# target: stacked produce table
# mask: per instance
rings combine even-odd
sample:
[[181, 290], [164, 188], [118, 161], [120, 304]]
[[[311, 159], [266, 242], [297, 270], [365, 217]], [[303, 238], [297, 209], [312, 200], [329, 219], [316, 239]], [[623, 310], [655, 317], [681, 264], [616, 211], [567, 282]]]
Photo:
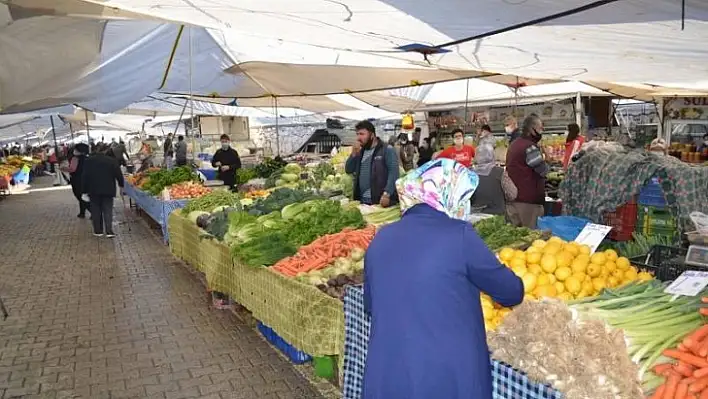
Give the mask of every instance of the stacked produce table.
[[169, 234], [167, 226], [168, 216], [175, 210], [182, 208], [187, 204], [188, 200], [170, 200], [168, 201], [162, 200], [143, 191], [126, 182], [124, 189], [124, 193], [134, 202], [136, 206], [146, 213], [153, 220], [160, 225], [165, 244], [169, 241]]
[[[363, 377], [369, 338], [370, 318], [364, 311], [363, 288], [350, 286], [347, 290], [344, 299], [345, 332], [343, 394], [343, 399], [361, 399]], [[524, 374], [501, 362], [491, 359], [492, 370], [493, 398], [536, 399], [562, 399], [562, 394], [548, 386], [530, 381]]]
[[169, 215], [168, 226], [171, 236], [170, 247], [173, 254], [191, 266], [205, 274], [209, 290], [225, 293], [252, 313], [255, 318], [271, 328], [288, 343], [300, 350], [313, 356], [340, 355], [342, 351], [344, 320], [341, 301], [326, 295], [316, 288], [286, 277], [267, 268], [246, 266], [232, 260], [230, 249], [223, 243], [200, 236], [204, 233], [192, 222], [176, 212]]

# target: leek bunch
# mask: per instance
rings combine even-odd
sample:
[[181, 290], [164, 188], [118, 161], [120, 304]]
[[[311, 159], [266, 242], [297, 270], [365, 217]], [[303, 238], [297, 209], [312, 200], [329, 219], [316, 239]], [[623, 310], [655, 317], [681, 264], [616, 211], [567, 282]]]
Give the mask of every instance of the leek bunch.
[[698, 311], [701, 306], [701, 297], [708, 293], [704, 292], [695, 297], [675, 296], [663, 292], [669, 283], [663, 283], [656, 280], [632, 283], [616, 289], [606, 289], [598, 296], [570, 302], [571, 308], [578, 312], [581, 317], [598, 318], [603, 320], [611, 327], [623, 330], [628, 343], [628, 352], [633, 362], [640, 366], [639, 378], [645, 381], [645, 388], [656, 383], [655, 379], [644, 375], [657, 361], [664, 350], [675, 345], [688, 334], [705, 323]]

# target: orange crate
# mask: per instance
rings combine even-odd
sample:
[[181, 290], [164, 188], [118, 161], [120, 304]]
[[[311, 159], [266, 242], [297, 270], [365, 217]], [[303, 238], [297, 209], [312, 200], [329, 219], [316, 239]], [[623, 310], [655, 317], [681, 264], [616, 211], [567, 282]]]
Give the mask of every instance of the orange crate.
[[632, 234], [635, 230], [637, 219], [638, 208], [635, 197], [630, 202], [619, 207], [613, 212], [606, 212], [604, 215], [604, 220], [605, 224], [612, 227], [612, 229], [608, 235], [609, 238], [616, 241], [628, 241], [632, 239]]

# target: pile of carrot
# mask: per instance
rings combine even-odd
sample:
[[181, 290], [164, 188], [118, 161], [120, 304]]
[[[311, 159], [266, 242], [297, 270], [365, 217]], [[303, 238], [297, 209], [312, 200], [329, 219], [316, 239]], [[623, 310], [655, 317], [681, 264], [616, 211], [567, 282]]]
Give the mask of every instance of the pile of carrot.
[[[666, 377], [666, 381], [658, 387], [650, 398], [655, 399], [708, 399], [708, 324], [700, 327], [684, 338], [675, 349], [667, 349], [662, 352], [664, 356], [676, 360], [672, 362], [659, 364], [653, 367], [654, 373]], [[708, 316], [708, 308], [700, 308], [700, 315]], [[702, 303], [708, 303], [708, 297], [702, 297]]]
[[300, 248], [295, 255], [282, 259], [275, 264], [272, 269], [287, 276], [294, 277], [299, 273], [308, 272], [324, 268], [329, 265], [336, 259], [342, 257], [348, 257], [353, 249], [358, 248], [365, 250], [373, 238], [376, 231], [375, 226], [369, 226], [362, 229], [345, 229], [338, 233], [323, 236], [315, 240], [311, 243]]

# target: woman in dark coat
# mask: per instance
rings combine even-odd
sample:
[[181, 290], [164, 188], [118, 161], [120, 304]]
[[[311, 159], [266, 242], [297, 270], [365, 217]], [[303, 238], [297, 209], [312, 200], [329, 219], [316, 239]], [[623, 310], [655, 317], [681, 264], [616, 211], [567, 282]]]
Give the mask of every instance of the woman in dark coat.
[[70, 176], [70, 181], [73, 193], [79, 203], [80, 211], [77, 217], [81, 218], [85, 218], [85, 213], [89, 208], [89, 203], [82, 200], [82, 188], [81, 186], [85, 160], [89, 150], [89, 146], [83, 143], [79, 143], [74, 148], [69, 168]]

